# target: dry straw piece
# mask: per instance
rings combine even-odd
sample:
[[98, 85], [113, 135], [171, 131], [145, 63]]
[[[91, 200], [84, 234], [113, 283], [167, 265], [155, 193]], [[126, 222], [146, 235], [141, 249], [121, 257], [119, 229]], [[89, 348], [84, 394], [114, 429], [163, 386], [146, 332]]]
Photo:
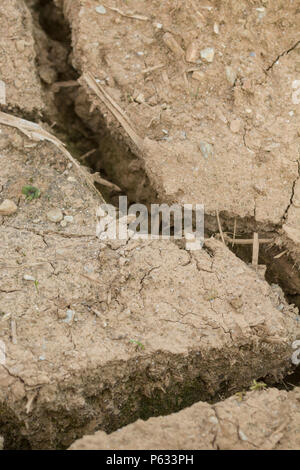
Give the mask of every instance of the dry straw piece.
[[255, 268], [256, 270], [258, 267], [259, 249], [259, 244], [258, 233], [254, 232], [253, 237], [253, 245], [252, 260], [252, 264]]
[[143, 15], [138, 14], [126, 13], [121, 10], [117, 8], [106, 6], [108, 5], [104, 5], [105, 7], [106, 8], [118, 13], [119, 14], [124, 17], [144, 21], [149, 21], [149, 18]]
[[1, 80], [0, 81], [0, 104], [2, 105], [6, 105], [6, 87], [5, 83]]
[[63, 143], [57, 138], [45, 130], [39, 125], [33, 122], [24, 119], [18, 118], [4, 112], [0, 112], [0, 124], [6, 125], [17, 129], [27, 136], [30, 139], [36, 141], [47, 141], [53, 143], [63, 154], [77, 169], [80, 174], [91, 189], [96, 193], [98, 197], [101, 197], [94, 185], [94, 180], [92, 176], [88, 174], [72, 156], [66, 149]]
[[86, 73], [82, 75], [82, 79], [94, 93], [98, 99], [100, 99], [119, 122], [139, 150], [143, 150], [143, 139], [134, 131], [133, 126], [129, 118], [121, 108], [116, 102], [95, 79], [91, 73]]

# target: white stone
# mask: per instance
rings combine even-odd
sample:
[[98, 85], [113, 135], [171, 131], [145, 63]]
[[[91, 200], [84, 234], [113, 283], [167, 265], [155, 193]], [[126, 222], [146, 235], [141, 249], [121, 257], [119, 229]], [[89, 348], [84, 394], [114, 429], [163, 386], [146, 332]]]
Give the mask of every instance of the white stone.
[[35, 278], [33, 276], [25, 274], [23, 277], [23, 279], [27, 281], [31, 281], [35, 282]]
[[200, 54], [202, 59], [209, 63], [213, 62], [214, 56], [215, 53], [213, 48], [206, 48], [202, 50], [201, 49]]
[[100, 14], [106, 14], [106, 8], [102, 5], [100, 5], [96, 7], [96, 12]]
[[214, 28], [213, 26], [214, 32], [215, 34], [219, 34], [219, 27], [218, 23], [214, 23]]

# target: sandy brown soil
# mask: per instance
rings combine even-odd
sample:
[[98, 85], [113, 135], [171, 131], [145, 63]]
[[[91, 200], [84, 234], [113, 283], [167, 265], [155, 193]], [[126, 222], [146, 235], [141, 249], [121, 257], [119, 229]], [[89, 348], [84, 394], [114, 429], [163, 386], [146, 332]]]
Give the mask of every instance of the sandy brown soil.
[[[19, 148], [8, 146], [2, 152], [2, 198], [14, 201], [17, 206], [16, 214], [2, 217], [0, 322], [1, 336], [7, 347], [7, 363], [1, 367], [1, 414], [4, 421], [0, 429], [20, 444], [39, 448], [50, 448], [69, 445], [75, 438], [90, 430], [100, 428], [111, 431], [141, 416], [146, 418], [153, 414], [164, 414], [200, 399], [218, 399], [250, 385], [252, 380], [269, 375], [270, 381], [278, 381], [289, 369], [293, 342], [300, 333], [297, 312], [287, 305], [282, 296], [219, 242], [212, 240], [207, 243], [207, 249], [192, 254], [167, 241], [144, 242], [133, 240], [122, 246], [119, 242], [103, 245], [95, 236], [95, 211], [99, 202], [82, 183], [78, 174], [52, 144], [36, 143], [5, 126], [1, 126], [1, 136], [11, 142], [18, 142]], [[65, 216], [73, 216], [73, 222], [64, 227], [48, 220], [49, 212], [58, 207]], [[22, 187], [30, 181], [41, 190], [41, 198], [28, 202], [21, 193]], [[12, 320], [16, 326], [16, 337], [13, 333]]]
[[152, 418], [145, 422], [140, 420], [110, 435], [100, 432], [76, 441], [69, 450], [101, 450], [162, 449], [237, 450], [291, 450], [300, 449], [299, 408], [300, 393], [299, 389], [289, 393], [271, 389], [266, 391], [248, 393], [244, 396], [237, 395], [215, 405], [209, 405], [205, 403], [198, 403], [178, 413], [164, 417]]
[[[294, 81], [299, 77], [299, 35], [300, 13], [297, 2], [289, 3], [288, 9], [285, 2], [265, 3], [262, 16], [260, 1], [211, 1], [205, 7], [191, 1], [128, 1], [123, 10], [143, 14], [149, 21], [125, 17], [109, 8], [117, 6], [113, 0], [106, 2], [106, 14], [96, 13], [97, 1], [64, 0], [64, 12], [72, 27], [73, 65], [80, 73], [89, 72], [126, 113], [135, 131], [142, 140], [137, 153], [143, 159], [150, 181], [157, 189], [162, 198], [176, 202], [205, 203], [206, 214], [213, 215], [217, 209], [228, 217], [247, 218], [265, 229], [282, 224], [291, 201], [293, 186], [298, 177], [299, 139], [299, 107], [292, 99]], [[107, 126], [114, 132], [124, 134], [119, 123], [101, 104], [100, 108]], [[202, 58], [201, 51], [208, 48], [214, 49], [214, 59], [210, 64]], [[168, 37], [179, 46], [179, 54], [168, 46]], [[187, 52], [194, 47], [194, 57], [190, 59]], [[163, 66], [155, 71], [144, 72], [159, 65]], [[194, 79], [196, 70], [201, 79]], [[82, 80], [83, 87], [88, 90], [87, 84]]]
[[[299, 14], [296, 3], [265, 3], [262, 11], [260, 2], [211, 2], [199, 10], [196, 2], [127, 2], [126, 10], [116, 2], [108, 0], [98, 13], [96, 0], [58, 0], [54, 3], [63, 10], [44, 10], [47, 2], [10, 0], [0, 7], [1, 31], [0, 79], [5, 84], [6, 100], [2, 100], [0, 118], [0, 339], [6, 346], [6, 362], [0, 365], [0, 431], [6, 448], [56, 449], [69, 447], [76, 439], [99, 430], [109, 433], [138, 420], [181, 411], [183, 431], [194, 426], [190, 415], [199, 414], [199, 425], [206, 436], [201, 445], [196, 433], [176, 442], [172, 428], [178, 421], [177, 414], [131, 425], [142, 431], [137, 441], [114, 440], [121, 446], [156, 446], [155, 440], [144, 441], [144, 433], [161, 432], [165, 447], [248, 448], [299, 447], [299, 435], [294, 433], [300, 418], [294, 410], [300, 397], [298, 391], [287, 393], [274, 390], [252, 393], [239, 403], [236, 397], [217, 404], [223, 399], [249, 388], [256, 378], [274, 385], [292, 371], [292, 343], [300, 337], [299, 311], [287, 302], [279, 286], [269, 285], [261, 274], [236, 256], [216, 238], [208, 239], [203, 250], [191, 252], [170, 240], [103, 242], [96, 237], [96, 210], [104, 197], [93, 187], [92, 178], [55, 139], [54, 134], [73, 140], [77, 124], [81, 121], [81, 148], [100, 145], [92, 164], [94, 170], [102, 170], [134, 200], [149, 203], [155, 201], [205, 204], [208, 231], [216, 231], [216, 210], [220, 211], [223, 228], [232, 230], [235, 217], [240, 234], [256, 229], [265, 236], [277, 235], [277, 245], [293, 259], [285, 264], [278, 264], [281, 277], [288, 279], [286, 292], [300, 293], [297, 267], [299, 244], [298, 186], [299, 106], [294, 103], [293, 84], [297, 78]], [[62, 11], [71, 29], [72, 50], [68, 50], [67, 39], [48, 31], [63, 20]], [[111, 445], [103, 433], [85, 441], [84, 448]], [[10, 121], [12, 115], [40, 123], [49, 134], [28, 127], [21, 121]], [[29, 184], [39, 189], [40, 196], [29, 201], [22, 189]], [[201, 50], [214, 48], [212, 63], [201, 59]], [[62, 93], [55, 80], [73, 81]], [[240, 419], [247, 439], [237, 435]], [[208, 420], [220, 412], [219, 424]], [[14, 81], [22, 75], [22, 90]], [[80, 75], [80, 86], [74, 83], [75, 74]], [[252, 431], [253, 423], [266, 424]], [[289, 428], [286, 422], [287, 415], [293, 417]], [[18, 42], [23, 36], [25, 53]], [[143, 70], [162, 64], [161, 69]], [[66, 119], [63, 130], [59, 115]], [[261, 410], [252, 414], [253, 405]]]
[[[256, 229], [264, 237], [276, 238], [274, 253], [263, 253], [271, 275], [300, 306], [300, 283], [299, 270], [300, 252], [298, 188], [299, 184], [299, 92], [300, 12], [296, 2], [259, 2], [213, 1], [201, 6], [192, 1], [160, 2], [129, 1], [124, 8], [112, 0], [106, 3], [105, 13], [96, 11], [98, 1], [57, 0], [72, 30], [72, 64], [81, 76], [81, 86], [73, 97], [76, 112], [98, 137], [101, 157], [91, 161], [95, 169], [104, 171], [135, 201], [189, 202], [205, 204], [206, 228], [210, 233], [218, 230], [215, 214], [219, 211], [223, 230], [233, 233], [235, 222], [239, 236], [247, 236]], [[208, 49], [213, 49], [214, 54], [211, 63], [204, 59]], [[127, 122], [115, 111], [118, 106], [126, 113]], [[273, 266], [273, 257], [283, 252], [283, 257]], [[91, 109], [87, 101], [95, 103]]]
[[29, 10], [23, 1], [14, 0], [10, 0], [1, 6], [0, 15], [0, 42], [1, 46], [0, 61], [0, 80], [6, 84], [6, 100], [7, 109], [12, 110], [21, 110], [21, 112], [30, 114], [31, 116], [35, 115], [38, 120], [45, 106], [43, 98], [43, 94], [41, 85], [35, 65], [36, 55], [32, 26], [32, 18]]

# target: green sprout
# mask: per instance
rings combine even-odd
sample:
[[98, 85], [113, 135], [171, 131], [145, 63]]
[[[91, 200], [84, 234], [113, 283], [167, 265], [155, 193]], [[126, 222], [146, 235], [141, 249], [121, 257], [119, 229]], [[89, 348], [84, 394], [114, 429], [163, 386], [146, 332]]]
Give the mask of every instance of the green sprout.
[[145, 348], [145, 346], [139, 341], [132, 339], [131, 338], [130, 343], [133, 343], [137, 345], [137, 347], [141, 349], [142, 350], [146, 349]]
[[39, 292], [38, 288], [39, 284], [38, 280], [35, 280], [34, 283], [35, 287], [37, 291], [37, 294]]
[[258, 382], [254, 379], [250, 388], [250, 390], [255, 391], [265, 390], [267, 388], [267, 384], [266, 384], [263, 382]]
[[25, 185], [22, 189], [22, 194], [26, 195], [26, 199], [31, 202], [34, 198], [35, 199], [39, 198], [41, 193], [39, 189], [33, 186], [29, 185]]

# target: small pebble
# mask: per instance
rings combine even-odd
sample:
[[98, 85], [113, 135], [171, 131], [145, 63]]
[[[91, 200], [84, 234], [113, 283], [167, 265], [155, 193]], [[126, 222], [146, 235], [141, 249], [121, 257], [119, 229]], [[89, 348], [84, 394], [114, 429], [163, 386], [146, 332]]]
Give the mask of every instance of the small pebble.
[[7, 199], [5, 200], [4, 200], [0, 206], [0, 215], [7, 216], [14, 214], [17, 210], [17, 206], [16, 205], [13, 201]]
[[205, 74], [203, 72], [199, 71], [194, 71], [192, 75], [192, 79], [199, 81], [201, 81], [205, 78]]
[[226, 66], [225, 69], [226, 77], [228, 82], [233, 86], [237, 77], [237, 75], [235, 71], [234, 71], [232, 67], [228, 66]]
[[143, 93], [140, 93], [135, 99], [136, 102], [140, 104], [144, 103], [145, 101], [145, 97]]
[[55, 209], [53, 209], [48, 212], [47, 215], [48, 220], [55, 223], [61, 222], [63, 219], [63, 215], [61, 210], [57, 208]]
[[204, 158], [206, 158], [206, 159], [213, 155], [213, 146], [211, 144], [204, 142], [200, 142], [200, 150]]
[[234, 133], [238, 133], [240, 129], [241, 125], [241, 121], [238, 119], [231, 121], [230, 126], [230, 130]]
[[4, 83], [1, 79], [0, 81], [0, 104], [5, 105], [6, 105], [6, 86], [5, 81]]
[[199, 53], [198, 51], [198, 47], [197, 43], [193, 42], [191, 43], [190, 43], [186, 51], [186, 54], [185, 58], [187, 62], [196, 63], [198, 58]]
[[18, 40], [16, 43], [16, 48], [18, 52], [24, 52], [25, 48], [25, 44], [26, 44], [24, 40]]
[[214, 23], [214, 25], [213, 29], [215, 34], [219, 34], [219, 27], [218, 23]]
[[35, 282], [35, 278], [33, 276], [25, 274], [23, 277], [23, 279], [27, 281], [31, 281]]
[[218, 424], [218, 420], [215, 416], [211, 416], [209, 419], [209, 422], [213, 424]]
[[73, 216], [65, 216], [64, 218], [64, 222], [65, 221], [68, 223], [73, 223], [74, 219]]
[[60, 320], [64, 320], [66, 317], [66, 312], [62, 310], [59, 310], [57, 314], [57, 315]]
[[206, 48], [202, 50], [201, 49], [200, 54], [202, 59], [209, 63], [213, 62], [214, 57], [214, 53], [215, 53], [213, 48]]
[[106, 8], [102, 5], [100, 5], [95, 8], [97, 13], [101, 14], [103, 14], [101, 15], [106, 14]]
[[180, 45], [179, 45], [177, 41], [172, 34], [167, 32], [167, 33], [164, 34], [162, 39], [165, 44], [174, 54], [178, 59], [184, 55], [184, 52]]
[[72, 321], [75, 314], [76, 313], [72, 310], [68, 309], [66, 313], [66, 317], [63, 321], [66, 323], [70, 324]]
[[248, 441], [248, 438], [247, 437], [241, 429], [239, 429], [238, 432], [239, 436], [242, 441]]

